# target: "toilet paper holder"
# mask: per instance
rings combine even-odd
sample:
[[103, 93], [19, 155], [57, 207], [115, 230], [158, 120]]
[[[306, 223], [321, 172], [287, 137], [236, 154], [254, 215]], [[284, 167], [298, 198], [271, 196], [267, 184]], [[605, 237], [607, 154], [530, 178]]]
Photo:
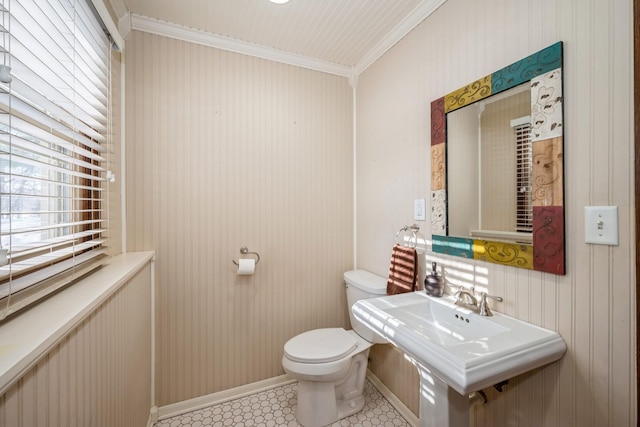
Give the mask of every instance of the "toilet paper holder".
[[[243, 255], [255, 255], [256, 259], [255, 263], [256, 265], [259, 263], [260, 259], [260, 257], [258, 253], [249, 251], [247, 247], [241, 247], [240, 249], [240, 253]], [[240, 264], [234, 260], [231, 261], [237, 266]]]

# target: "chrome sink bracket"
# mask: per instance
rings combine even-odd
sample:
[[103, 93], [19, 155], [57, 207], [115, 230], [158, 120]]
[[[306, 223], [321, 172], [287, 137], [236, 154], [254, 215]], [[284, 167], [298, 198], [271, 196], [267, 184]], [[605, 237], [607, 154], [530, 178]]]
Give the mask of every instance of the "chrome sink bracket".
[[503, 392], [503, 387], [509, 384], [509, 380], [505, 380], [498, 383], [493, 386], [499, 393]]

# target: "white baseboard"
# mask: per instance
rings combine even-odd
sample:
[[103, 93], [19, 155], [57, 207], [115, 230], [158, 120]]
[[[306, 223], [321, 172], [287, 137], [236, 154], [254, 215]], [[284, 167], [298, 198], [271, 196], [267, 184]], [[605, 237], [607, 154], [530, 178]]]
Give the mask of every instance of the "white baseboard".
[[[296, 382], [297, 381], [287, 374], [256, 382], [230, 389], [172, 404], [160, 407], [153, 407], [150, 414], [147, 427], [152, 427], [156, 421], [168, 418], [240, 398], [267, 390]], [[417, 427], [419, 423], [418, 418], [403, 402], [370, 371], [368, 369], [367, 377], [376, 388], [412, 427]]]
[[147, 427], [153, 427], [154, 423], [159, 420], [158, 419], [158, 408], [157, 406], [153, 406], [150, 411], [150, 414], [147, 423]]
[[157, 408], [157, 416], [156, 420], [160, 420], [168, 418], [204, 408], [228, 401], [233, 400], [274, 388], [295, 382], [297, 381], [287, 374], [271, 378], [203, 396], [164, 406]]
[[386, 386], [369, 370], [367, 370], [367, 378], [400, 414], [412, 427], [418, 427], [419, 423], [418, 417]]

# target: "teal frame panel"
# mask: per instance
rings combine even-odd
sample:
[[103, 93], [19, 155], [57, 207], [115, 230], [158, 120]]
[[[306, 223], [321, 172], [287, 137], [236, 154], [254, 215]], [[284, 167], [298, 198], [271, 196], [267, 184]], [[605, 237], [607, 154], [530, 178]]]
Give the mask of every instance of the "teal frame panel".
[[473, 239], [449, 236], [437, 235], [432, 235], [432, 250], [435, 252], [450, 255], [462, 257], [470, 259], [474, 259], [473, 245], [474, 241]]
[[509, 89], [529, 81], [533, 78], [537, 76], [561, 67], [562, 65], [562, 42], [558, 42], [525, 58], [495, 72], [491, 74], [492, 95]]

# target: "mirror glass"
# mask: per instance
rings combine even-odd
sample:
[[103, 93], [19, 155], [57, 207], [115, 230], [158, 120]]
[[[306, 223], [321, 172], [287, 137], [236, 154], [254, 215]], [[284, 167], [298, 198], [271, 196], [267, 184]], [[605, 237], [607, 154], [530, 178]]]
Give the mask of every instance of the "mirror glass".
[[432, 139], [431, 143], [432, 183], [432, 211], [433, 251], [558, 274], [565, 273], [563, 187], [562, 46], [560, 42], [432, 102]]
[[531, 128], [530, 103], [530, 88], [527, 83], [451, 112], [447, 114], [447, 169], [453, 173], [448, 174], [447, 197], [449, 208], [448, 231], [450, 235], [487, 239], [496, 239], [530, 244], [532, 240], [532, 223], [531, 142], [529, 137]]

